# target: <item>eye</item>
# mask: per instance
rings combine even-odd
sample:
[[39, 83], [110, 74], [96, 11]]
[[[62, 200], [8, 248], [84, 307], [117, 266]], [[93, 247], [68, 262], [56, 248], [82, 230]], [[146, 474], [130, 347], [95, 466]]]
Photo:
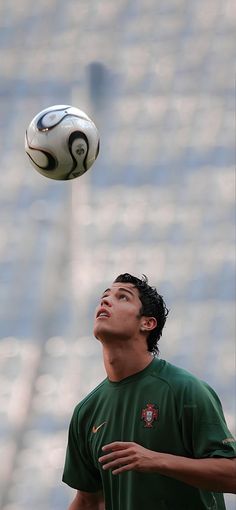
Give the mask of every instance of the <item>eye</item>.
[[120, 294], [119, 298], [120, 300], [124, 300], [128, 301], [128, 298], [126, 294]]
[[108, 296], [108, 294], [105, 294], [101, 296], [100, 300], [102, 301], [102, 300], [107, 298]]

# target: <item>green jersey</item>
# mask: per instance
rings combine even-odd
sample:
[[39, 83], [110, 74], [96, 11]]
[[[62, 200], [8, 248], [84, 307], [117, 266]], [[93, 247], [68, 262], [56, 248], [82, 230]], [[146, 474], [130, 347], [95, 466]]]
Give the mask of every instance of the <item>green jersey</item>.
[[198, 489], [169, 477], [154, 473], [130, 471], [115, 475], [109, 470], [104, 470], [97, 459], [104, 454], [101, 447], [114, 441], [135, 442], [151, 450], [192, 458], [225, 457], [236, 457], [235, 441], [232, 437], [227, 427], [220, 402], [214, 391], [206, 384], [184, 370], [164, 361], [155, 359], [143, 370], [118, 382], [112, 382], [106, 379], [96, 388], [75, 408], [69, 430], [69, 437], [63, 479], [69, 486], [82, 491], [92, 492], [103, 491], [106, 510], [142, 510], [149, 508], [160, 510], [225, 510], [223, 494], [210, 492]]

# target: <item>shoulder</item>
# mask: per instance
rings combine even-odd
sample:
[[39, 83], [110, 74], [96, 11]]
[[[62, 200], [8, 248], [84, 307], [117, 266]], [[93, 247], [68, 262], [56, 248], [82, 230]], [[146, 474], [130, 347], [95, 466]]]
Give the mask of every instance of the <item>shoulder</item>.
[[105, 379], [98, 385], [87, 395], [75, 406], [72, 418], [73, 419], [80, 417], [81, 417], [97, 402], [101, 395], [103, 395], [106, 391], [107, 383], [107, 379]]
[[218, 422], [224, 420], [222, 405], [218, 396], [213, 388], [206, 382], [200, 379], [191, 373], [168, 362], [164, 362], [159, 377], [165, 380], [173, 397], [178, 413], [179, 418], [186, 417], [190, 417], [198, 420], [210, 422]]
[[159, 377], [168, 384], [177, 397], [183, 396], [188, 397], [194, 396], [200, 399], [211, 399], [219, 401], [218, 396], [212, 387], [206, 382], [202, 380], [190, 372], [184, 369], [174, 365], [164, 360], [160, 360], [162, 363], [161, 369], [159, 372]]
[[190, 372], [167, 361], [163, 359], [156, 359], [155, 361], [154, 370], [160, 379], [170, 384], [178, 385], [179, 387], [183, 387], [190, 383], [197, 384], [202, 381]]

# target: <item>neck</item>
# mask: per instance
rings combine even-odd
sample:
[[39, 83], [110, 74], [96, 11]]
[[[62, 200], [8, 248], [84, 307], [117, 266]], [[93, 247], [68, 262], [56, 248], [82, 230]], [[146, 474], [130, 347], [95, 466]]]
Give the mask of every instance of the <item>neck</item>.
[[112, 346], [112, 349], [108, 347], [103, 345], [103, 352], [104, 364], [107, 375], [109, 380], [113, 382], [118, 382], [127, 377], [141, 371], [149, 365], [153, 358], [150, 352], [146, 351], [141, 352], [137, 352], [132, 349], [124, 349], [118, 346]]

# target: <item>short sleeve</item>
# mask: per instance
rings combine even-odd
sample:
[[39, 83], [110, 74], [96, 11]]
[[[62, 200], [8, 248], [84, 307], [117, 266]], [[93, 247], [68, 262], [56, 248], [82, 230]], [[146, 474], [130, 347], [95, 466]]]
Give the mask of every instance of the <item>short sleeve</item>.
[[87, 492], [98, 492], [102, 487], [100, 474], [97, 468], [93, 465], [87, 442], [85, 429], [80, 422], [79, 417], [79, 407], [77, 407], [74, 412], [69, 427], [68, 442], [67, 446], [65, 463], [62, 480], [68, 485], [75, 489]]
[[229, 458], [236, 457], [236, 443], [234, 438], [228, 428], [225, 419], [221, 403], [217, 395], [211, 387], [202, 381], [191, 381], [184, 397], [181, 423], [184, 443], [189, 455], [195, 458], [220, 457]]

